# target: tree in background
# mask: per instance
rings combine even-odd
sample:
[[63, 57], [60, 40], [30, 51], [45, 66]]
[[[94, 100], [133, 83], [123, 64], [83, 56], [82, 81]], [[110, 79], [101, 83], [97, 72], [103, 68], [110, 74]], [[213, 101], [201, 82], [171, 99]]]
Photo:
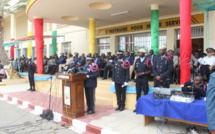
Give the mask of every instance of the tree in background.
[[[12, 14], [20, 10], [25, 8], [28, 0], [0, 0], [0, 59], [2, 64], [5, 65], [9, 65], [10, 63], [9, 59], [7, 55], [3, 45], [4, 39], [4, 29], [2, 25], [4, 19], [4, 15], [7, 14]], [[17, 2], [12, 5], [9, 5], [10, 2], [14, 2], [15, 1]]]

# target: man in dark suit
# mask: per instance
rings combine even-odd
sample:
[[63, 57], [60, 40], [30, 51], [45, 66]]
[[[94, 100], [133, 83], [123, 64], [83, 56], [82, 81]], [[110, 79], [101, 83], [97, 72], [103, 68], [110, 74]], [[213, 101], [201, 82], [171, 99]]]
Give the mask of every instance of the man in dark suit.
[[112, 66], [114, 61], [113, 60], [112, 56], [109, 56], [105, 59], [107, 60], [104, 68], [103, 76], [103, 80], [106, 79], [107, 79], [107, 75], [108, 71], [112, 70]]
[[93, 59], [94, 58], [93, 62], [96, 64], [100, 67], [101, 63], [101, 59], [98, 57], [98, 53], [94, 53]]
[[35, 87], [34, 74], [36, 70], [36, 66], [34, 62], [32, 60], [30, 56], [28, 64], [28, 77], [30, 85], [30, 89], [27, 90], [30, 91], [35, 91]]
[[84, 52], [79, 59], [79, 61], [77, 63], [78, 66], [81, 67], [85, 65], [86, 63], [86, 58]]
[[[88, 113], [86, 114], [91, 114], [95, 113], [95, 103], [94, 105], [95, 99], [95, 90], [97, 86], [97, 78], [99, 75], [98, 68], [96, 70], [95, 68], [99, 66], [95, 65], [97, 64], [92, 63], [93, 59], [92, 57], [87, 57], [86, 60], [87, 60], [87, 64], [84, 69], [84, 71], [86, 74], [87, 79], [84, 81], [85, 93], [87, 103], [87, 107], [88, 107], [86, 112]], [[93, 70], [91, 69], [94, 67], [95, 67]]]
[[170, 57], [166, 55], [166, 48], [165, 46], [161, 46], [160, 45], [159, 50], [160, 55], [156, 56], [154, 59], [153, 64], [153, 68], [152, 68], [154, 76], [154, 87], [160, 87], [169, 88], [170, 86], [170, 80], [169, 76], [171, 72], [173, 69], [173, 61]]
[[[139, 57], [136, 61], [135, 64], [134, 71], [136, 75], [136, 100], [140, 99], [141, 94], [142, 89], [144, 91], [144, 95], [147, 95], [149, 90], [148, 78], [151, 72], [152, 65], [151, 64], [151, 60], [149, 58], [145, 57], [146, 50], [145, 49], [141, 49], [138, 51]], [[136, 110], [133, 111], [136, 112]]]
[[201, 97], [206, 97], [207, 85], [208, 84], [203, 81], [203, 77], [199, 75], [195, 77], [194, 82], [189, 81], [185, 83], [183, 88], [182, 89], [183, 92], [194, 92], [195, 94], [195, 99], [201, 99]]
[[112, 70], [113, 74], [112, 77], [113, 85], [115, 85], [117, 101], [118, 108], [115, 110], [118, 110], [123, 111], [125, 107], [126, 93], [126, 86], [128, 85], [129, 81], [129, 67], [131, 66], [126, 66], [126, 64], [123, 59], [123, 51], [117, 51], [117, 53], [116, 53], [118, 57], [118, 58], [115, 62]]
[[75, 52], [74, 55], [75, 55], [73, 60], [75, 65], [79, 64], [77, 63], [80, 62], [79, 53]]
[[154, 51], [155, 50], [150, 50], [149, 52], [149, 56], [148, 57], [151, 61], [152, 66], [153, 64], [153, 59], [155, 58]]

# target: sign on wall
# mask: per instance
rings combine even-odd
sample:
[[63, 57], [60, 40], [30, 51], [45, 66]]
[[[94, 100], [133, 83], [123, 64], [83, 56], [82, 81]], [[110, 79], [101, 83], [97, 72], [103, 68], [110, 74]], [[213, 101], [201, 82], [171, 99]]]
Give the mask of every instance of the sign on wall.
[[[96, 31], [96, 35], [99, 36], [115, 34], [130, 32], [141, 31], [146, 30], [150, 30], [150, 22], [142, 22], [144, 23], [139, 23], [135, 24], [127, 25], [116, 27], [109, 28], [105, 29], [100, 29]], [[166, 28], [171, 27], [180, 26], [180, 18], [178, 17], [175, 18], [165, 19], [159, 21], [159, 27], [162, 28]], [[204, 14], [196, 14], [191, 16], [191, 24], [199, 24], [204, 23]]]
[[70, 87], [64, 86], [64, 104], [69, 105], [70, 105], [71, 96], [70, 95]]

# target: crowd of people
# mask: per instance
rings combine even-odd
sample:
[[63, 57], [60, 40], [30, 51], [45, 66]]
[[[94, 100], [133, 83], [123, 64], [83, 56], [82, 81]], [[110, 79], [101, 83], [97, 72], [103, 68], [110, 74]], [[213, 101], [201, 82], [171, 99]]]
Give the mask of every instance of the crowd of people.
[[[111, 73], [113, 82], [112, 82], [115, 87], [116, 91], [117, 102], [118, 106], [116, 110], [123, 111], [125, 107], [126, 93], [126, 87], [131, 80], [134, 79], [136, 83], [136, 93], [137, 95], [136, 100], [138, 100], [141, 95], [141, 92], [144, 91], [144, 94], [147, 95], [149, 90], [149, 86], [148, 82], [154, 77], [154, 87], [160, 87], [169, 88], [171, 83], [175, 83], [178, 84], [180, 80], [180, 51], [176, 49], [175, 51], [171, 50], [167, 50], [166, 46], [159, 46], [159, 55], [154, 55], [154, 51], [150, 50], [148, 56], [145, 49], [138, 50], [136, 57], [134, 51], [126, 52], [126, 54], [122, 51], [117, 51], [115, 55], [108, 51], [107, 55], [103, 53], [99, 56], [98, 53], [91, 54], [90, 52], [86, 57], [84, 53], [80, 55], [76, 51], [73, 56], [71, 53], [61, 53], [59, 58], [58, 55], [50, 56], [48, 59], [45, 55], [43, 60], [44, 70], [44, 74], [48, 74], [53, 75], [57, 72], [63, 72], [65, 66], [73, 64], [84, 71], [85, 69], [87, 78], [85, 81], [86, 94], [88, 107], [87, 113], [91, 114], [95, 112], [94, 107], [94, 97], [95, 89], [97, 85], [97, 77], [101, 76], [103, 80], [107, 79]], [[191, 76], [190, 80], [185, 85], [184, 90], [188, 90], [187, 87], [189, 86], [193, 86], [196, 88], [201, 89], [200, 97], [204, 97], [206, 94], [206, 86], [203, 86], [209, 81], [210, 75], [215, 69], [215, 52], [213, 48], [206, 48], [207, 55], [198, 50], [194, 51], [192, 55], [190, 63], [191, 67]], [[37, 59], [32, 60], [31, 58], [28, 59], [23, 56], [22, 58], [12, 59], [11, 64], [15, 70], [22, 72], [28, 70], [29, 75], [30, 87], [29, 91], [35, 91], [34, 74], [36, 71]], [[97, 65], [99, 69], [95, 72], [90, 71], [90, 67], [92, 64]]]
[[[96, 53], [92, 54], [90, 53], [86, 55], [82, 53], [80, 57], [78, 52], [75, 52], [74, 55], [65, 53], [61, 53], [59, 58], [58, 55], [50, 56], [48, 59], [45, 55], [43, 60], [44, 70], [44, 74], [48, 74], [53, 75], [57, 72], [65, 72], [65, 67], [71, 64], [75, 65], [77, 68], [81, 68], [79, 71], [85, 72], [86, 78], [84, 83], [86, 100], [87, 102], [87, 108], [86, 113], [91, 114], [95, 113], [95, 90], [97, 86], [97, 77], [101, 76], [103, 80], [107, 79], [111, 74], [112, 78], [112, 83], [115, 87], [118, 108], [117, 106], [116, 110], [123, 111], [125, 107], [126, 93], [126, 87], [133, 78], [136, 83], [136, 101], [140, 98], [142, 90], [146, 96], [149, 90], [149, 80], [153, 79], [154, 83], [154, 87], [158, 87], [169, 88], [171, 83], [176, 83], [177, 85], [180, 81], [180, 53], [179, 49], [174, 50], [169, 50], [164, 46], [159, 46], [159, 55], [155, 55], [153, 50], [149, 51], [148, 55], [146, 49], [139, 49], [137, 52], [133, 51], [127, 52], [124, 55], [124, 52], [119, 50], [113, 55], [109, 51], [106, 56], [103, 52], [100, 56]], [[190, 81], [187, 81], [182, 89], [183, 92], [195, 92], [195, 99], [200, 99], [207, 95], [207, 100], [209, 101], [212, 96], [207, 94], [207, 88], [210, 76], [215, 70], [215, 50], [212, 48], [207, 48], [206, 51], [208, 53], [203, 53], [202, 50], [197, 50], [193, 51], [190, 62], [191, 69], [190, 70], [191, 74]], [[27, 58], [23, 57], [11, 60], [11, 64], [15, 70], [20, 71], [18, 72], [28, 71], [30, 86], [29, 91], [35, 91], [34, 74], [36, 71], [37, 59], [32, 60], [32, 58]], [[0, 83], [2, 77], [6, 75], [3, 66], [4, 65], [0, 65]], [[95, 66], [94, 70], [91, 66]], [[211, 85], [209, 87], [214, 83], [210, 81]], [[138, 55], [135, 55], [136, 52]]]

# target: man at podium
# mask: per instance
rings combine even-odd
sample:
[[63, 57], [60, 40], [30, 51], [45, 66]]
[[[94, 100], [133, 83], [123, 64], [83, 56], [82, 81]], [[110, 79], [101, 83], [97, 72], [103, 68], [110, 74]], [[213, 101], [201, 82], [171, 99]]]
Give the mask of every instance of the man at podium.
[[87, 64], [84, 69], [85, 74], [86, 72], [86, 77], [87, 77], [84, 82], [85, 92], [86, 99], [87, 103], [87, 114], [91, 114], [95, 113], [95, 103], [94, 105], [95, 99], [95, 90], [97, 86], [97, 77], [99, 76], [99, 72], [98, 65], [93, 63], [93, 59], [92, 57], [88, 57], [86, 58]]

